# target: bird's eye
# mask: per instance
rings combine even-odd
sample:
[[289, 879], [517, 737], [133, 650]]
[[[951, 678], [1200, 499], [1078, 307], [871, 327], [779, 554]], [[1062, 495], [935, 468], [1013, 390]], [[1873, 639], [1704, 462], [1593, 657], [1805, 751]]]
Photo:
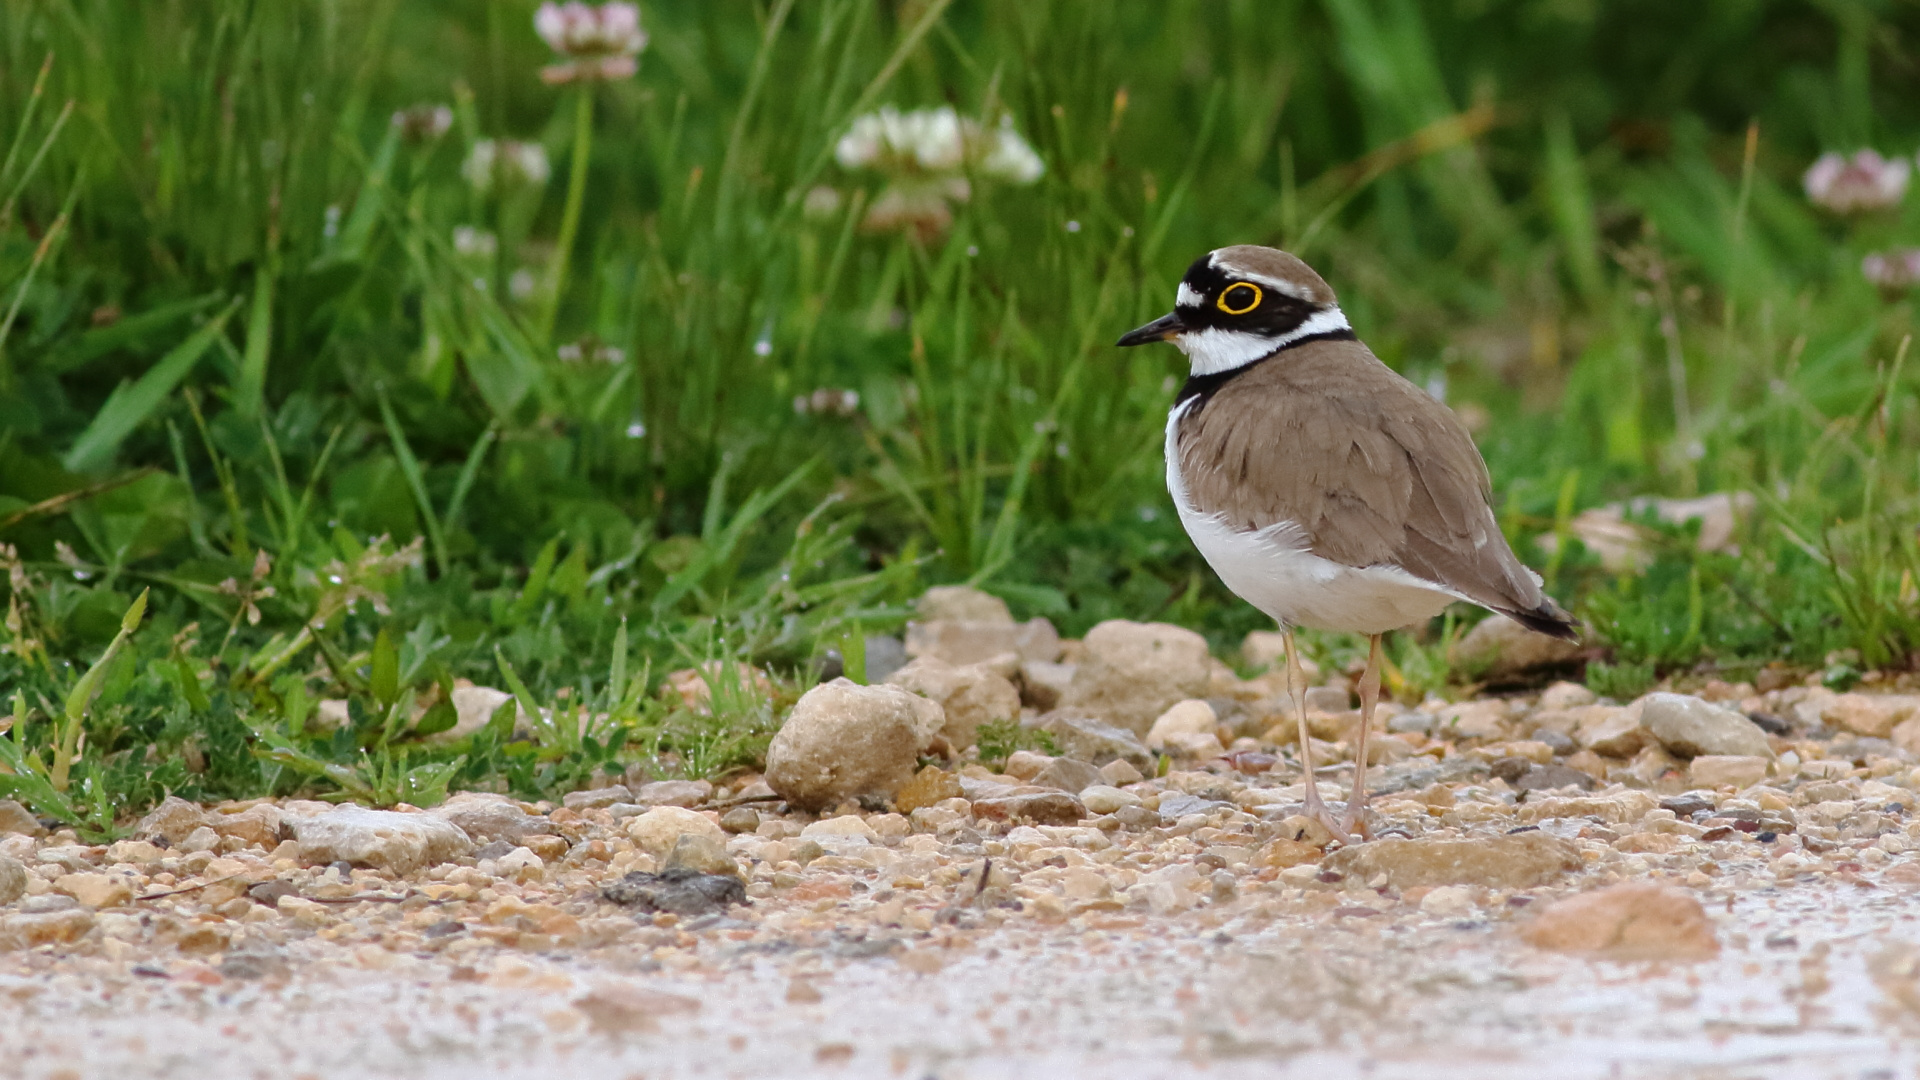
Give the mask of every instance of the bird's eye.
[[1237, 282], [1227, 287], [1216, 300], [1219, 309], [1229, 314], [1238, 315], [1250, 312], [1260, 304], [1263, 298], [1263, 293], [1259, 286], [1246, 282]]

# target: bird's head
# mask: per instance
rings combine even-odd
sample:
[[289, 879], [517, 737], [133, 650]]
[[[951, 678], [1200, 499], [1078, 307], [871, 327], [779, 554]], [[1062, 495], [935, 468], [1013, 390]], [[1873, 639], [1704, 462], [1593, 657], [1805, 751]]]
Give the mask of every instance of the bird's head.
[[1313, 269], [1294, 255], [1268, 247], [1241, 245], [1217, 249], [1193, 262], [1179, 286], [1174, 311], [1124, 335], [1116, 344], [1123, 347], [1169, 340], [1189, 357], [1192, 375], [1211, 375], [1242, 367], [1306, 338], [1330, 335], [1351, 336], [1351, 329], [1330, 287]]

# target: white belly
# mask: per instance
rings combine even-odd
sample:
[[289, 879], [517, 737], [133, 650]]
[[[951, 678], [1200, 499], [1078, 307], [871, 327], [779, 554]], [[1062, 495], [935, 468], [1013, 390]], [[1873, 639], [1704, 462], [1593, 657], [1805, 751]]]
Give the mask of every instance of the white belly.
[[1288, 521], [1258, 530], [1235, 530], [1216, 515], [1202, 513], [1190, 504], [1178, 466], [1174, 432], [1181, 410], [1176, 409], [1168, 421], [1166, 444], [1168, 486], [1185, 530], [1210, 566], [1230, 590], [1284, 626], [1373, 634], [1406, 626], [1432, 618], [1460, 597], [1398, 567], [1383, 565], [1355, 569], [1310, 553], [1300, 526]]

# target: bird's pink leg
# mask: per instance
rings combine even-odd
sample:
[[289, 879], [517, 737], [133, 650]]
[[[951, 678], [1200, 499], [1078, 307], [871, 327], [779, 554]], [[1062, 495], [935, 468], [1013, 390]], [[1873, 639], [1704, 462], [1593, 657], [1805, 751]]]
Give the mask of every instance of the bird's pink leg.
[[1287, 666], [1287, 686], [1297, 715], [1299, 739], [1299, 753], [1304, 785], [1304, 814], [1326, 826], [1335, 838], [1346, 841], [1348, 833], [1333, 818], [1317, 790], [1305, 702], [1305, 677], [1299, 662], [1294, 633], [1290, 627], [1283, 632]]
[[1343, 823], [1344, 830], [1370, 839], [1370, 831], [1367, 822], [1366, 772], [1368, 767], [1368, 737], [1379, 694], [1381, 678], [1381, 635], [1371, 635], [1368, 659], [1358, 690], [1361, 701], [1360, 729], [1355, 748], [1355, 773]]

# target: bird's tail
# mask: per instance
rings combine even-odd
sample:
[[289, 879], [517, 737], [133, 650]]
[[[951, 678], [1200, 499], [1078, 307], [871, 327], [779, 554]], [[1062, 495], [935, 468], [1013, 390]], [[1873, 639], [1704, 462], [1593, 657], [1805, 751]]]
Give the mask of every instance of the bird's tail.
[[1540, 605], [1529, 610], [1501, 609], [1501, 613], [1535, 632], [1570, 641], [1578, 640], [1580, 622], [1549, 599], [1544, 599]]

